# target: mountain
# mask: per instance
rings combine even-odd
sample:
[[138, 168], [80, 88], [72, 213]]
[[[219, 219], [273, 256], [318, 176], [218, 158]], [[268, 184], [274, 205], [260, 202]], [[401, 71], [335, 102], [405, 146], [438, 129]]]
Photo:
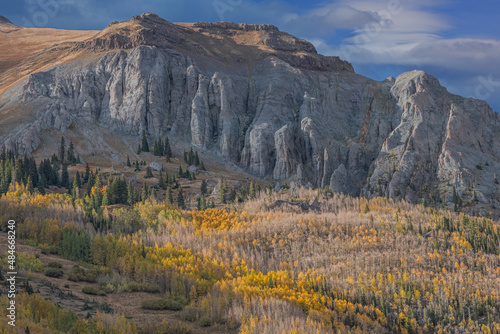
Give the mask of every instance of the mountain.
[[47, 155], [47, 146], [54, 145], [54, 132], [71, 133], [79, 138], [77, 148], [83, 157], [104, 156], [118, 161], [136, 148], [126, 138], [137, 137], [144, 129], [150, 138], [167, 135], [178, 145], [191, 145], [257, 177], [275, 182], [295, 181], [316, 186], [330, 186], [333, 191], [370, 197], [383, 196], [415, 202], [441, 203], [449, 207], [458, 206], [484, 214], [494, 210], [499, 195], [497, 176], [500, 169], [499, 117], [485, 102], [450, 94], [434, 77], [421, 71], [414, 71], [381, 81], [375, 81], [355, 73], [351, 64], [338, 58], [319, 55], [312, 44], [281, 31], [276, 26], [227, 23], [171, 23], [149, 12], [122, 22], [114, 22], [101, 31], [64, 31], [49, 29], [10, 28], [10, 33], [0, 29], [0, 47], [19, 44], [20, 50], [0, 56], [0, 142], [22, 154]]

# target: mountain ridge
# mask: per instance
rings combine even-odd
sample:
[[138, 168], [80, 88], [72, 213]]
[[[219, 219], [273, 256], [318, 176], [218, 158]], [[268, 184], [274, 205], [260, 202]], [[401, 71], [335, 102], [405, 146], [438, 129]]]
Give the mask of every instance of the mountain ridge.
[[[355, 73], [351, 64], [338, 58], [319, 55], [310, 43], [283, 32], [271, 25], [252, 25], [223, 22], [213, 23], [171, 23], [154, 14], [146, 13], [121, 22], [114, 22], [100, 32], [87, 33], [76, 41], [67, 40], [45, 49], [32, 59], [57, 54], [58, 64], [46, 67], [20, 79], [1, 95], [0, 142], [21, 153], [29, 153], [37, 149], [45, 132], [52, 128], [64, 132], [73, 124], [80, 126], [83, 138], [87, 127], [96, 125], [119, 135], [138, 135], [144, 130], [151, 138], [167, 135], [175, 141], [210, 152], [258, 177], [275, 182], [296, 182], [318, 186], [330, 186], [334, 191], [370, 197], [383, 196], [415, 202], [425, 201], [453, 207], [457, 193], [466, 207], [484, 212], [495, 210], [499, 191], [495, 180], [500, 168], [499, 122], [498, 117], [485, 102], [452, 95], [432, 76], [421, 71], [412, 71], [381, 81], [375, 81]], [[107, 149], [81, 147], [82, 155], [101, 155]], [[25, 115], [27, 120], [17, 124], [7, 116], [12, 114]]]

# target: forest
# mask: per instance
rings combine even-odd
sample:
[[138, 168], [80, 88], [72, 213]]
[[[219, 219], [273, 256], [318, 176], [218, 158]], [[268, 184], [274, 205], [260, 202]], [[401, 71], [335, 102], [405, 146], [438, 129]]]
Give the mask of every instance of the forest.
[[[43, 254], [52, 254], [80, 263], [84, 269], [58, 273], [57, 265], [47, 269], [34, 258], [24, 258], [24, 271], [44, 271], [68, 281], [86, 280], [93, 285], [84, 291], [90, 295], [111, 295], [129, 291], [141, 291], [151, 293], [137, 306], [159, 312], [174, 312], [183, 325], [164, 322], [138, 326], [134, 320], [114, 311], [99, 311], [83, 319], [28, 290], [18, 295], [18, 325], [31, 333], [186, 333], [198, 328], [218, 328], [233, 333], [500, 333], [500, 230], [498, 222], [461, 213], [382, 198], [364, 199], [333, 193], [327, 189], [307, 189], [294, 186], [280, 191], [253, 183], [236, 193], [221, 182], [220, 198], [211, 198], [212, 205], [201, 204], [202, 191], [197, 205], [186, 205], [182, 196], [182, 186], [174, 187], [173, 175], [164, 179], [167, 197], [161, 198], [144, 185], [141, 195], [123, 178], [113, 177], [103, 180], [97, 171], [75, 176], [72, 183], [66, 175], [54, 173], [54, 165], [64, 165], [65, 157], [41, 161], [39, 168], [32, 159], [3, 152], [0, 161], [0, 221], [5, 232], [9, 218], [16, 220], [18, 242], [37, 247]], [[0, 297], [0, 333], [15, 333], [6, 322], [7, 297], [3, 293]], [[68, 189], [63, 193], [44, 191], [52, 182]], [[293, 203], [309, 203], [318, 202], [318, 208], [305, 210]], [[0, 258], [5, 269], [7, 256], [3, 252]], [[155, 143], [156, 150], [164, 143]], [[284, 205], [274, 206], [280, 200]]]

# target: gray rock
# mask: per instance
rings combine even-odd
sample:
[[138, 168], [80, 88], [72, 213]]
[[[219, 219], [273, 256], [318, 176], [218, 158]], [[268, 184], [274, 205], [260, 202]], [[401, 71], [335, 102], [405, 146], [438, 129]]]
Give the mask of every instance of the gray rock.
[[163, 166], [162, 162], [156, 161], [154, 161], [150, 163], [149, 166], [150, 167], [154, 170], [157, 171], [161, 171], [163, 170]]
[[198, 174], [199, 172], [199, 171], [198, 167], [197, 167], [193, 165], [192, 165], [188, 167], [189, 174], [190, 173]]
[[[413, 71], [379, 82], [354, 74], [351, 65], [336, 58], [317, 55], [312, 45], [269, 26], [196, 23], [199, 31], [228, 37], [251, 31], [268, 33], [262, 42], [275, 51], [253, 59], [232, 55], [224, 61], [202, 50], [182, 28], [151, 14], [146, 14], [132, 19], [146, 27], [139, 36], [129, 40], [109, 37], [74, 44], [75, 50], [100, 50], [92, 56], [57, 65], [45, 71], [31, 74], [20, 90], [4, 93], [5, 106], [38, 110], [31, 119], [27, 115], [17, 127], [0, 127], [0, 142], [22, 154], [30, 153], [39, 147], [42, 134], [49, 130], [66, 131], [73, 123], [97, 154], [110, 155], [114, 150], [106, 142], [105, 133], [139, 136], [144, 129], [149, 137], [168, 135], [170, 139], [206, 150], [258, 177], [284, 182], [294, 180], [311, 187], [330, 185], [334, 191], [370, 197], [382, 196], [419, 202], [424, 198], [451, 205], [454, 188], [464, 203], [486, 205], [499, 196], [499, 187], [493, 180], [500, 172], [500, 119], [485, 102], [449, 94], [437, 79], [421, 71]], [[153, 35], [152, 24], [165, 34]], [[305, 56], [297, 56], [294, 51], [300, 50]]]

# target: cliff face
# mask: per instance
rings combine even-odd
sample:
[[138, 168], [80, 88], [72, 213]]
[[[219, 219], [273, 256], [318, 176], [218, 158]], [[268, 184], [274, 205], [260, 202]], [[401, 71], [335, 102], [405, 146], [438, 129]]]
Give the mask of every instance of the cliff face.
[[330, 185], [334, 191], [367, 196], [379, 195], [412, 201], [435, 200], [451, 205], [454, 189], [466, 203], [490, 205], [496, 202], [498, 187], [494, 179], [499, 169], [499, 118], [485, 102], [450, 95], [435, 78], [420, 71], [411, 72], [379, 82], [355, 74], [350, 64], [337, 58], [318, 55], [311, 44], [280, 31], [274, 26], [224, 23], [211, 24], [175, 25], [149, 13], [130, 20], [112, 24], [96, 37], [82, 42], [67, 43], [68, 53], [85, 54], [19, 81], [18, 89], [11, 89], [3, 95], [3, 110], [35, 109], [34, 116], [16, 127], [1, 131], [0, 141], [22, 153], [29, 153], [38, 147], [42, 131], [50, 129], [64, 131], [72, 124], [95, 124], [112, 133], [139, 135], [144, 129], [152, 137], [165, 135], [213, 153], [259, 177], [280, 181], [291, 180], [322, 186]]

